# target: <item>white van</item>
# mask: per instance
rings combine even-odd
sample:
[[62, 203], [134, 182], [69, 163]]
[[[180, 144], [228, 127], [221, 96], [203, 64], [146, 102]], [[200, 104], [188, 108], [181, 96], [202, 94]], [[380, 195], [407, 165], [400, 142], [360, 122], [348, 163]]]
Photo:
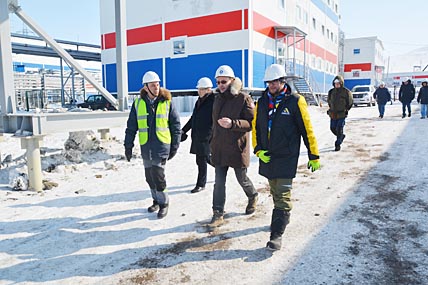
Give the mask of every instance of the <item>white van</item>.
[[360, 105], [363, 104], [369, 106], [375, 106], [376, 102], [376, 101], [373, 97], [373, 92], [374, 94], [375, 90], [374, 86], [370, 85], [357, 85], [353, 87], [351, 91], [353, 95], [353, 100], [354, 106]]

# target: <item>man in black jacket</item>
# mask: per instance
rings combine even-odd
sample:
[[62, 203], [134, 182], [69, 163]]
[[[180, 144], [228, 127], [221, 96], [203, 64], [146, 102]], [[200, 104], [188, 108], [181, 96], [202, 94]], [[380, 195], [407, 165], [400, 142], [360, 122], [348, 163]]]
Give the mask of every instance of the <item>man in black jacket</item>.
[[182, 129], [181, 141], [187, 140], [187, 132], [192, 128], [191, 137], [192, 139], [190, 153], [196, 154], [196, 163], [198, 167], [198, 175], [196, 185], [191, 191], [191, 193], [196, 193], [204, 190], [207, 179], [207, 164], [210, 163], [210, 148], [209, 144], [212, 133], [212, 112], [214, 100], [214, 95], [212, 91], [213, 84], [209, 78], [205, 77], [198, 80], [197, 87], [199, 97], [195, 104], [192, 115], [188, 121]]
[[273, 198], [274, 206], [270, 228], [271, 230], [270, 240], [267, 244], [268, 249], [277, 250], [281, 249], [281, 239], [286, 227], [289, 222], [290, 212], [292, 208], [291, 197], [292, 181], [296, 174], [302, 137], [308, 152], [309, 161], [308, 166], [312, 172], [320, 168], [318, 148], [304, 97], [298, 94], [291, 94], [291, 87], [286, 83], [284, 67], [278, 64], [273, 64], [266, 69], [264, 80], [269, 86], [258, 101], [253, 123], [253, 142], [254, 152], [259, 159], [259, 174], [267, 178], [270, 186], [270, 192]]
[[421, 104], [421, 119], [425, 119], [427, 117], [428, 101], [428, 81], [426, 80], [425, 79], [422, 83], [422, 87], [420, 88], [417, 99], [417, 102]]
[[373, 94], [373, 98], [377, 101], [379, 113], [379, 118], [383, 118], [384, 117], [385, 107], [386, 103], [390, 101], [391, 101], [391, 95], [388, 89], [385, 87], [385, 83], [384, 82], [380, 82], [379, 86]]
[[162, 218], [166, 216], [168, 212], [169, 200], [165, 176], [165, 167], [166, 161], [173, 158], [177, 152], [179, 146], [181, 134], [180, 120], [179, 115], [172, 102], [172, 98], [171, 94], [167, 89], [161, 88], [159, 84], [160, 80], [158, 75], [154, 71], [149, 71], [144, 74], [142, 81], [144, 86], [140, 91], [140, 96], [134, 101], [128, 118], [124, 145], [126, 159], [130, 161], [132, 154], [136, 132], [139, 131], [139, 142], [145, 170], [145, 174], [146, 180], [150, 187], [153, 200], [153, 204], [148, 209], [149, 212], [153, 212], [158, 211], [157, 217]]
[[411, 102], [415, 97], [415, 90], [414, 86], [409, 78], [405, 78], [399, 90], [399, 100], [402, 104], [402, 118], [406, 118], [406, 106], [408, 113], [408, 117], [411, 117]]

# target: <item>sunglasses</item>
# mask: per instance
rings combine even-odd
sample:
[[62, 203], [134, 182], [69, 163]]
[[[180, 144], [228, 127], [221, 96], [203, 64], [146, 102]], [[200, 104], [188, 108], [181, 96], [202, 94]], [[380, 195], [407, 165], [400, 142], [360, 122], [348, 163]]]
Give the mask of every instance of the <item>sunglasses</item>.
[[215, 82], [218, 84], [216, 85], [224, 84], [228, 83], [228, 80], [223, 80]]

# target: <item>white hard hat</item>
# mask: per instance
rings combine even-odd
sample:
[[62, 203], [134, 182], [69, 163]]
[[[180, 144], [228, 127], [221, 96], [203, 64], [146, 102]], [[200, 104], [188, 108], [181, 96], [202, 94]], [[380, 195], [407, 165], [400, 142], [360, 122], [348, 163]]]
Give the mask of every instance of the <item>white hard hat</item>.
[[215, 78], [220, 77], [218, 76], [223, 76], [228, 77], [235, 78], [234, 72], [230, 66], [226, 65], [221, 65], [217, 70], [215, 74]]
[[379, 83], [379, 86], [384, 85], [386, 84], [382, 81]]
[[410, 80], [410, 78], [408, 77], [404, 77], [403, 80], [403, 82]]
[[154, 82], [159, 82], [161, 81], [157, 73], [153, 72], [154, 71], [149, 71], [145, 73], [142, 79], [142, 84], [144, 84]]
[[265, 73], [263, 80], [263, 81], [267, 82], [268, 81], [272, 81], [277, 79], [282, 78], [286, 76], [286, 74], [285, 70], [283, 66], [278, 64], [273, 64], [266, 68]]
[[207, 77], [203, 77], [198, 80], [196, 88], [212, 88], [213, 86], [213, 84], [211, 80]]

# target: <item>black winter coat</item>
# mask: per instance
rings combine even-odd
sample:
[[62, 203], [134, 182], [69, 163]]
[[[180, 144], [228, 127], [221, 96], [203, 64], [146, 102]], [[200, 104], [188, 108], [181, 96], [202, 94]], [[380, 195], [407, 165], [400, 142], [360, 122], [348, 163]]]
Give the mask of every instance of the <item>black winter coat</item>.
[[191, 144], [190, 153], [198, 155], [204, 155], [208, 156], [210, 153], [210, 148], [209, 143], [211, 138], [212, 132], [212, 114], [214, 99], [215, 97], [213, 93], [208, 93], [210, 94], [206, 94], [204, 98], [198, 98], [198, 100], [195, 104], [192, 115], [188, 121], [183, 128], [182, 131], [186, 134], [191, 128], [191, 137], [192, 141]]
[[271, 158], [270, 163], [259, 162], [259, 174], [269, 179], [275, 179], [279, 178], [288, 179], [295, 177], [300, 153], [301, 138], [302, 138], [308, 151], [308, 156], [309, 160], [319, 159], [319, 155], [317, 143], [310, 120], [306, 102], [304, 96], [287, 94], [278, 106], [273, 118], [270, 136], [268, 136], [268, 107], [269, 101], [266, 88], [266, 90], [258, 101], [255, 116], [255, 122], [253, 122], [253, 138], [254, 154], [261, 150], [267, 150]]
[[391, 95], [388, 89], [384, 87], [382, 88], [378, 87], [376, 90], [373, 94], [373, 98], [376, 99], [378, 104], [380, 105], [384, 105], [389, 101], [391, 100]]
[[399, 90], [399, 101], [403, 103], [410, 103], [415, 97], [415, 90], [414, 86], [411, 82], [410, 80], [406, 81], [409, 83], [405, 84], [402, 84]]
[[[161, 88], [160, 93], [153, 106], [151, 106], [147, 93], [144, 89], [141, 89], [139, 97], [145, 100], [148, 113], [149, 114], [147, 119], [149, 128], [148, 140], [146, 144], [140, 146], [143, 159], [148, 160], [160, 160], [167, 159], [170, 153], [178, 150], [181, 137], [180, 117], [172, 101], [171, 102], [168, 119], [168, 125], [171, 135], [171, 144], [166, 144], [161, 142], [156, 135], [155, 120], [156, 115], [154, 110], [156, 110], [158, 101], [171, 100], [171, 94], [167, 89]], [[124, 142], [125, 148], [133, 148], [135, 136], [138, 130], [137, 114], [134, 101], [129, 115], [125, 132], [125, 140]]]
[[424, 86], [420, 88], [417, 99], [417, 102], [423, 104], [428, 104], [428, 86]]

